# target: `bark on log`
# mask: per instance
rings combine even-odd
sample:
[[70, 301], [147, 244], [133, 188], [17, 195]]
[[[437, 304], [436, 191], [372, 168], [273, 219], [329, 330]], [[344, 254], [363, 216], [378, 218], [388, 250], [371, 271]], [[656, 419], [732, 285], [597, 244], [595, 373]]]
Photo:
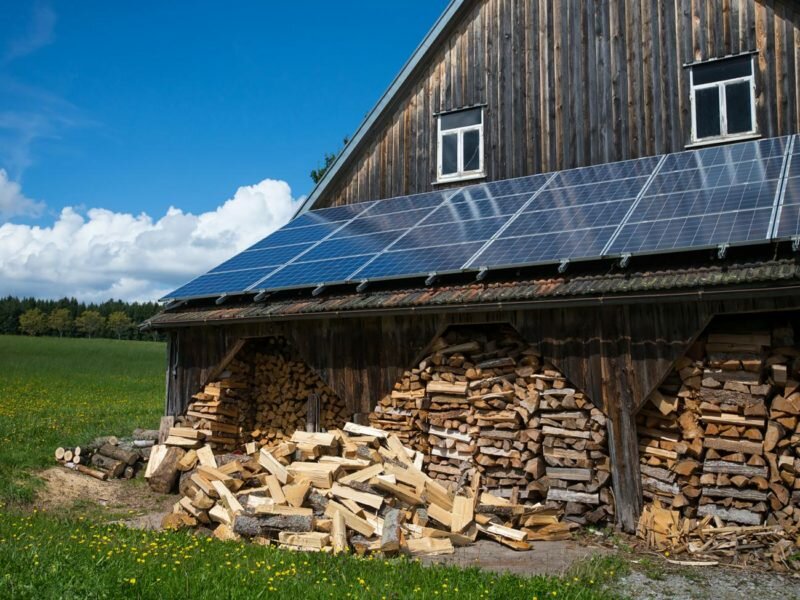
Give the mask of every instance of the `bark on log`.
[[157, 492], [166, 494], [172, 492], [180, 472], [178, 469], [178, 463], [185, 454], [183, 449], [175, 447], [168, 447], [164, 457], [156, 469], [152, 472], [148, 482], [152, 490]]
[[141, 457], [138, 452], [131, 450], [126, 450], [120, 447], [109, 444], [105, 444], [97, 451], [101, 454], [107, 457], [122, 461], [129, 466], [134, 465]]
[[94, 454], [91, 459], [91, 464], [106, 472], [109, 478], [119, 478], [124, 472], [126, 466], [125, 462], [99, 454]]
[[235, 517], [233, 528], [235, 533], [248, 537], [264, 536], [268, 536], [281, 531], [306, 532], [313, 531], [315, 521], [313, 515], [278, 515], [259, 517], [244, 515], [239, 515]]

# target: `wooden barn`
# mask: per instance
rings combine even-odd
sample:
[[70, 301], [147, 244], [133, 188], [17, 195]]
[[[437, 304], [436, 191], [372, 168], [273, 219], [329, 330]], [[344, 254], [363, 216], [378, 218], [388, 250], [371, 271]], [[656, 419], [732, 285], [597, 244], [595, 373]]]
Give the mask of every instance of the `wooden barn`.
[[[740, 524], [800, 522], [800, 329], [800, 61], [800, 4], [787, 0], [631, 1], [453, 0], [287, 227], [166, 297], [165, 310], [146, 324], [168, 334], [166, 412], [206, 420], [222, 443], [280, 440], [280, 429], [298, 426], [326, 427], [346, 419], [396, 430], [405, 442], [425, 452], [428, 472], [456, 486], [476, 470], [496, 493], [521, 501], [554, 500], [577, 522], [614, 521], [632, 531], [644, 503], [657, 497], [688, 516], [711, 515]], [[249, 407], [229, 423], [191, 407], [193, 395], [222, 375], [249, 380]]]

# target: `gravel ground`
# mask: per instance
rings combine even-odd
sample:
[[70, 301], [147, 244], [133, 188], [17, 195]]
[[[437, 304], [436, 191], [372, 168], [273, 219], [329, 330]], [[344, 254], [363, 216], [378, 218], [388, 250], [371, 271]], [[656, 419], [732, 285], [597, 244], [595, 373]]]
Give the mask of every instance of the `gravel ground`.
[[615, 582], [613, 591], [635, 600], [679, 600], [683, 599], [700, 600], [800, 600], [800, 577], [794, 576], [715, 567], [694, 568], [684, 568], [674, 571], [649, 570], [643, 571], [634, 564], [630, 573]]

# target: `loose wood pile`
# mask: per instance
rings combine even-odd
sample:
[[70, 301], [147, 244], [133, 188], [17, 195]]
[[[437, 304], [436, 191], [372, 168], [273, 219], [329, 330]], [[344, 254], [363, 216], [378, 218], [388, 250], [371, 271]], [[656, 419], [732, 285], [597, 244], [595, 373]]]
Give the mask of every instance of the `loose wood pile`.
[[682, 517], [679, 511], [665, 508], [658, 499], [645, 506], [638, 525], [637, 535], [651, 548], [660, 552], [669, 551], [673, 556], [690, 555], [694, 565], [699, 560], [706, 565], [713, 565], [722, 561], [785, 572], [798, 569], [791, 557], [798, 552], [798, 542], [792, 540], [788, 532], [781, 525], [726, 526], [719, 517], [709, 515], [699, 519], [687, 519]]
[[[290, 439], [268, 449], [251, 442], [246, 446], [247, 454], [213, 455], [209, 446], [188, 450], [161, 445], [154, 450], [153, 473], [169, 471], [173, 481], [179, 478], [181, 498], [163, 524], [167, 528], [202, 526], [213, 528], [215, 536], [224, 539], [250, 538], [258, 541], [308, 551], [404, 553], [414, 555], [452, 553], [454, 546], [471, 544], [480, 534], [518, 550], [529, 549], [531, 540], [565, 538], [578, 525], [558, 522], [560, 512], [556, 507], [521, 505], [480, 490], [479, 473], [455, 492], [421, 471], [421, 455], [404, 445], [396, 435], [374, 428], [347, 423], [343, 429], [325, 433], [295, 432]], [[172, 454], [166, 467], [160, 457], [164, 452]]]
[[800, 413], [800, 352], [795, 346], [792, 328], [782, 327], [770, 333], [731, 334], [713, 333], [697, 343], [640, 413], [638, 420], [643, 491], [647, 498], [660, 501], [691, 519], [713, 517], [724, 523], [752, 526], [779, 525], [789, 532], [795, 532], [800, 524], [800, 463], [797, 450], [800, 440], [798, 417]]
[[54, 453], [56, 461], [66, 467], [101, 480], [119, 478], [130, 479], [134, 477], [143, 462], [149, 459], [151, 448], [156, 442], [159, 434], [158, 430], [135, 429], [131, 439], [120, 441], [116, 436], [105, 436], [99, 437], [83, 447], [58, 447]]
[[458, 489], [479, 472], [485, 489], [514, 503], [546, 500], [564, 507], [569, 519], [582, 523], [603, 521], [613, 516], [613, 500], [609, 488], [609, 463], [604, 415], [582, 393], [574, 389], [559, 372], [546, 362], [511, 329], [496, 326], [485, 330], [453, 329], [445, 336], [434, 341], [429, 355], [400, 378], [391, 394], [381, 400], [370, 418], [370, 423], [391, 432], [412, 448], [424, 453], [427, 473], [451, 490]]

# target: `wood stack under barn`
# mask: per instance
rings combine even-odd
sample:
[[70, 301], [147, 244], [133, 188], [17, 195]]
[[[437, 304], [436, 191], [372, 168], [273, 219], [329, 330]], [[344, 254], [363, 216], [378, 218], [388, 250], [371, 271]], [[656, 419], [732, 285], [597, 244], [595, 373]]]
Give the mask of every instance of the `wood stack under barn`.
[[[349, 418], [345, 404], [306, 364], [295, 356], [289, 343], [283, 337], [271, 337], [247, 342], [218, 376], [204, 386], [203, 390], [194, 395], [186, 413], [175, 424], [189, 436], [182, 447], [191, 448], [208, 441], [215, 450], [234, 450], [242, 444], [253, 441], [260, 446], [274, 445], [289, 438], [297, 430], [326, 430], [342, 426]], [[191, 429], [201, 435], [192, 434]]]
[[478, 472], [483, 489], [516, 503], [547, 501], [564, 508], [567, 518], [580, 523], [593, 523], [612, 519], [614, 509], [610, 485], [610, 472], [604, 415], [511, 328], [498, 325], [477, 329], [454, 328], [433, 342], [429, 354], [400, 378], [391, 394], [381, 399], [370, 417], [371, 424], [396, 434], [406, 444], [425, 455], [425, 468], [428, 474], [452, 490], [458, 490]]
[[800, 524], [800, 460], [797, 449], [800, 445], [800, 352], [791, 326], [782, 324], [769, 330], [738, 332], [717, 328], [699, 339], [640, 411], [637, 422], [639, 441], [643, 491], [646, 500], [657, 500], [689, 519], [711, 518], [716, 523], [747, 526], [778, 525], [793, 532]]

